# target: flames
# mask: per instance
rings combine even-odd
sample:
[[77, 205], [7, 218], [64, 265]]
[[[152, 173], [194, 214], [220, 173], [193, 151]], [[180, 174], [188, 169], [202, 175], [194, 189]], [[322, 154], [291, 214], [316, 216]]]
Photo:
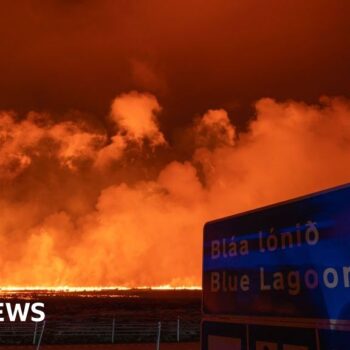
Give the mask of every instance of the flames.
[[48, 114], [31, 112], [21, 118], [13, 112], [0, 112], [0, 170], [1, 198], [0, 243], [3, 248], [0, 255], [1, 282], [3, 291], [44, 289], [60, 292], [86, 290], [145, 288], [171, 289], [176, 288], [197, 288], [201, 283], [202, 228], [205, 221], [348, 182], [350, 178], [350, 101], [338, 98], [322, 98], [317, 106], [294, 101], [280, 102], [267, 98], [259, 100], [255, 105], [256, 114], [251, 120], [246, 130], [238, 130], [233, 120], [224, 109], [209, 110], [182, 130], [180, 141], [173, 139], [162, 130], [162, 108], [156, 97], [147, 93], [132, 92], [115, 97], [103, 126], [93, 125], [75, 114], [58, 121]]
[[0, 294], [10, 294], [25, 293], [38, 292], [42, 291], [52, 293], [71, 293], [94, 292], [124, 291], [139, 290], [201, 290], [201, 286], [181, 286], [161, 285], [159, 286], [139, 286], [135, 288], [120, 286], [111, 286], [107, 287], [95, 286], [80, 286], [75, 287], [69, 286], [20, 286], [2, 286], [0, 289]]

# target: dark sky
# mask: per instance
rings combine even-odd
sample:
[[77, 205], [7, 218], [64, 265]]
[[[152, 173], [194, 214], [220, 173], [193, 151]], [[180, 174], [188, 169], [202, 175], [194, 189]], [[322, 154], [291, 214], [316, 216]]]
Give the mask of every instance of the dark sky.
[[129, 1], [107, 0], [65, 1], [51, 0], [14, 1], [2, 1], [0, 16], [0, 78], [1, 82], [0, 109], [13, 109], [21, 113], [32, 109], [60, 114], [72, 109], [78, 109], [102, 121], [108, 111], [111, 101], [118, 93], [134, 90], [154, 92], [163, 107], [161, 125], [166, 134], [192, 120], [194, 115], [203, 113], [209, 108], [225, 107], [234, 121], [242, 126], [250, 113], [249, 108], [255, 100], [267, 96], [279, 99], [292, 99], [314, 102], [322, 95], [350, 95], [350, 25], [350, 2], [345, 0], [290, 0], [198, 1], [147, 0]]

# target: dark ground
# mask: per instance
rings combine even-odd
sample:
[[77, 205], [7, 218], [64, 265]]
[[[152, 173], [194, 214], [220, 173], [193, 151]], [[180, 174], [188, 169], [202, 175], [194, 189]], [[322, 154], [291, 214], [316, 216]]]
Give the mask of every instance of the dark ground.
[[[40, 301], [45, 303], [46, 320], [42, 338], [42, 344], [109, 344], [113, 341], [117, 343], [154, 343], [157, 336], [159, 322], [161, 322], [161, 342], [177, 342], [177, 323], [179, 319], [180, 342], [198, 342], [201, 313], [201, 291], [195, 290], [142, 290], [87, 292], [63, 292], [57, 293], [41, 291], [7, 295], [3, 295], [2, 299], [10, 297], [12, 302]], [[38, 324], [36, 332], [34, 322], [28, 322], [15, 324], [3, 322], [0, 326], [0, 344], [6, 345], [11, 344], [32, 344], [34, 332], [37, 344], [43, 324]]]

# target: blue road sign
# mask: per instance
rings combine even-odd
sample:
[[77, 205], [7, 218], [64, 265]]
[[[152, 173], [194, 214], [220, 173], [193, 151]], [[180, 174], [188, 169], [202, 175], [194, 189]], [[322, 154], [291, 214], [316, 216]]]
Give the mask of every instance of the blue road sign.
[[295, 319], [334, 320], [350, 320], [350, 186], [346, 185], [327, 191], [207, 223], [204, 228], [203, 273], [203, 312], [207, 315], [224, 315], [289, 318]]
[[322, 350], [345, 350], [350, 348], [350, 332], [348, 331], [332, 330], [319, 330], [319, 342], [320, 346], [319, 349]]

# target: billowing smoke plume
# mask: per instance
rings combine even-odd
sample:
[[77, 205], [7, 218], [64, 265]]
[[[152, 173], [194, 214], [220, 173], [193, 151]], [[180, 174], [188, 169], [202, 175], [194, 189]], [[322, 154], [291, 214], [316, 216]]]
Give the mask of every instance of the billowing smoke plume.
[[[56, 122], [50, 116], [32, 112], [20, 120], [13, 112], [1, 112], [0, 117], [0, 163], [1, 199], [0, 243], [3, 248], [0, 256], [2, 285], [71, 285], [136, 286], [169, 284], [174, 285], [200, 285], [201, 271], [202, 226], [207, 220], [235, 213], [347, 182], [350, 178], [350, 101], [338, 98], [321, 98], [319, 105], [309, 105], [299, 102], [277, 102], [272, 99], [261, 99], [255, 104], [256, 114], [245, 131], [238, 132], [225, 109], [210, 110], [201, 117], [194, 119], [190, 128], [192, 156], [186, 161], [178, 161], [174, 147], [161, 131], [157, 119], [161, 112], [160, 104], [154, 95], [133, 92], [115, 97], [107, 121], [112, 124], [113, 133], [98, 131], [90, 125], [76, 120]], [[164, 161], [163, 153], [168, 150], [174, 159]], [[156, 171], [149, 173], [150, 164], [156, 164]]]

